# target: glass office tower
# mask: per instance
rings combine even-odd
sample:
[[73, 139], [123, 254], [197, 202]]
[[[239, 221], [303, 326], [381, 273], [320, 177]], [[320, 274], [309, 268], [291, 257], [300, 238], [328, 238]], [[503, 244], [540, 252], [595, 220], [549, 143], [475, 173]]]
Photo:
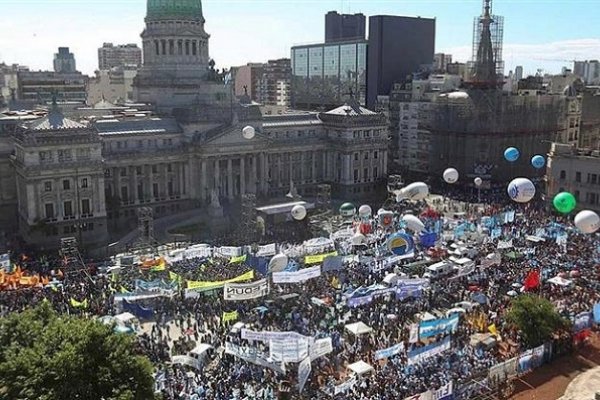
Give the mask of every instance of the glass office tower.
[[366, 74], [367, 44], [366, 40], [301, 46], [296, 46], [291, 49], [292, 69], [292, 107], [297, 109], [312, 110], [327, 110], [340, 106], [351, 94], [363, 106], [366, 102]]

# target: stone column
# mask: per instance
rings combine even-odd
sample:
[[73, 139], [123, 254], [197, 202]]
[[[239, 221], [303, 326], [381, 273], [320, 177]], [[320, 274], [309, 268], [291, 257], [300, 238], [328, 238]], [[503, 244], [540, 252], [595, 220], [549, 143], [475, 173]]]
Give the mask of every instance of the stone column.
[[180, 172], [181, 172], [180, 176], [182, 188], [182, 194], [187, 196], [187, 178], [189, 174], [187, 172], [187, 164], [188, 163], [184, 162], [180, 164]]
[[234, 198], [233, 187], [233, 176], [232, 163], [232, 159], [228, 157], [227, 162], [227, 192], [229, 200]]
[[250, 182], [251, 188], [251, 192], [255, 194], [257, 194], [258, 190], [258, 186], [257, 182], [258, 178], [258, 158], [256, 154], [252, 154], [252, 166]]
[[206, 160], [203, 159], [201, 162], [201, 181], [199, 197], [201, 199], [204, 201], [206, 200], [206, 196], [207, 190], [206, 192], [207, 184], [207, 167]]
[[282, 186], [284, 183], [283, 181], [282, 183], [283, 171], [283, 164], [282, 160], [283, 156], [280, 152], [277, 156], [278, 162], [277, 160], [278, 165], [277, 170], [277, 177], [278, 186]]
[[134, 166], [131, 168], [132, 172], [131, 180], [133, 183], [133, 191], [131, 194], [131, 198], [134, 203], [138, 203], [139, 201], [137, 194], [137, 187], [138, 183], [137, 172], [137, 168], [138, 167]]
[[246, 183], [245, 162], [245, 155], [240, 156], [240, 195], [242, 195], [246, 194]]
[[115, 188], [114, 189], [114, 195], [119, 198], [120, 198], [122, 202], [124, 199], [121, 198], [121, 193], [120, 174], [120, 169], [118, 168], [113, 168], [113, 184]]
[[219, 196], [220, 194], [220, 161], [217, 157], [213, 162], [214, 162], [214, 188], [217, 192]]
[[383, 177], [387, 176], [388, 162], [388, 157], [387, 150], [383, 150], [383, 166], [382, 175]]
[[314, 149], [311, 154], [312, 156], [312, 163], [311, 174], [312, 172], [311, 180], [314, 184], [315, 183], [317, 182], [316, 165], [316, 159], [318, 154], [316, 150], [315, 152]]
[[300, 183], [304, 183], [305, 179], [305, 152], [300, 152]]
[[265, 194], [267, 193], [268, 189], [268, 181], [267, 183], [268, 177], [266, 171], [266, 158], [265, 153], [260, 153], [259, 157], [260, 161], [260, 179], [261, 183], [260, 185], [261, 191]]

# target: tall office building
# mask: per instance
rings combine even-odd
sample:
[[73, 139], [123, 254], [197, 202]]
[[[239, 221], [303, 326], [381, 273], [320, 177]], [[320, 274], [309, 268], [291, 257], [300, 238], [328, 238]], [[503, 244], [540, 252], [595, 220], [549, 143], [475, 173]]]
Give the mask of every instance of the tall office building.
[[99, 70], [108, 70], [115, 67], [132, 66], [139, 66], [142, 62], [142, 52], [137, 44], [114, 45], [111, 43], [104, 43], [102, 47], [98, 49], [98, 66]]
[[362, 39], [365, 39], [366, 27], [366, 18], [363, 13], [355, 14], [340, 14], [335, 11], [329, 11], [325, 17], [325, 43]]
[[437, 73], [446, 73], [447, 71], [447, 66], [452, 63], [452, 54], [436, 53], [434, 56], [433, 70]]
[[270, 60], [264, 65], [262, 77], [260, 79], [259, 102], [265, 105], [270, 105], [288, 107], [290, 106], [292, 69], [290, 58], [281, 58], [283, 59]]
[[394, 16], [371, 16], [369, 20], [368, 72], [367, 83], [368, 90], [367, 97], [367, 105], [370, 109], [375, 107], [378, 95], [388, 95], [394, 83], [404, 82], [411, 74], [425, 68], [431, 68], [434, 59], [435, 37], [435, 19]]
[[297, 109], [316, 110], [332, 109], [336, 104], [342, 103], [349, 97], [354, 97], [361, 105], [365, 105], [366, 100], [367, 52], [367, 40], [362, 40], [345, 42], [318, 44], [293, 47], [291, 51], [292, 67], [292, 107]]
[[582, 78], [587, 85], [596, 85], [600, 84], [600, 62], [597, 60], [593, 60], [589, 61], [575, 61], [573, 70], [574, 74]]
[[58, 73], [76, 73], [76, 64], [74, 54], [70, 52], [68, 47], [58, 47], [58, 53], [55, 53], [53, 65], [54, 65], [54, 71]]
[[517, 66], [515, 69], [515, 81], [517, 82], [523, 79], [523, 67], [521, 66]]

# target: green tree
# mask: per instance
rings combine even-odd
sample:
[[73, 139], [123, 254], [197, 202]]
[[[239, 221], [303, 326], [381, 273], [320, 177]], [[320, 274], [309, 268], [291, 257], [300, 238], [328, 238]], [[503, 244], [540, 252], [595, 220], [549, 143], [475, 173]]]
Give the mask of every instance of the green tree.
[[552, 334], [562, 329], [567, 329], [570, 323], [557, 312], [551, 302], [543, 298], [536, 295], [522, 295], [513, 300], [511, 307], [507, 315], [507, 320], [517, 326], [521, 333], [524, 343], [530, 348], [538, 346], [550, 339]]
[[0, 398], [20, 400], [57, 400], [78, 399], [129, 400], [146, 400], [154, 398], [153, 389], [152, 366], [147, 358], [137, 355], [133, 351], [133, 339], [130, 335], [115, 334], [111, 326], [106, 326], [94, 320], [57, 314], [47, 303], [21, 313], [12, 313], [6, 317], [0, 318]]

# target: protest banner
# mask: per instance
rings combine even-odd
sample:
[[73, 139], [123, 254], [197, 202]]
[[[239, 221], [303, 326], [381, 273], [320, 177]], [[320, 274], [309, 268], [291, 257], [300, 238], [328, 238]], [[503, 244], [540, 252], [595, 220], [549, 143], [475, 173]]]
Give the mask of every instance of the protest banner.
[[311, 372], [311, 360], [308, 356], [299, 364], [298, 373], [298, 390], [301, 394], [306, 383]]
[[228, 280], [220, 281], [187, 281], [187, 289], [199, 291], [216, 289], [221, 288], [227, 283], [233, 283], [237, 282], [250, 280], [254, 278], [254, 270], [251, 270], [237, 277]]
[[296, 332], [290, 331], [285, 332], [275, 331], [255, 331], [243, 328], [241, 331], [241, 337], [246, 340], [253, 341], [259, 341], [268, 343], [272, 340], [299, 339], [303, 339], [308, 340], [309, 344], [315, 343], [315, 339], [312, 337], [302, 335]]
[[453, 333], [457, 330], [459, 321], [459, 314], [454, 314], [447, 318], [432, 320], [425, 321], [421, 321], [419, 325], [419, 334], [420, 338], [427, 338], [436, 336], [440, 334], [447, 333]]
[[238, 313], [237, 311], [234, 311], [230, 312], [223, 312], [222, 317], [222, 322], [223, 324], [229, 321], [234, 321], [238, 319]]
[[273, 283], [298, 283], [303, 282], [310, 279], [318, 277], [321, 275], [321, 270], [319, 265], [314, 267], [307, 268], [293, 272], [274, 272], [272, 275]]
[[250, 363], [262, 366], [270, 369], [281, 374], [285, 374], [286, 372], [283, 364], [274, 363], [269, 361], [269, 355], [256, 348], [239, 346], [227, 341], [225, 344], [225, 353], [232, 355]]
[[214, 251], [215, 255], [219, 255], [226, 258], [236, 257], [241, 255], [242, 249], [241, 247], [223, 246], [221, 247], [215, 248]]
[[266, 279], [263, 279], [258, 281], [246, 284], [226, 283], [223, 288], [224, 292], [224, 300], [231, 301], [241, 301], [259, 298], [265, 296], [269, 291], [268, 283]]
[[314, 344], [310, 345], [309, 352], [311, 361], [328, 354], [333, 351], [332, 341], [331, 336], [327, 338], [319, 339], [314, 341]]
[[308, 340], [299, 338], [287, 338], [285, 339], [271, 339], [269, 346], [270, 356], [273, 361], [289, 363], [294, 362], [299, 362], [307, 358], [309, 354], [308, 349]]
[[419, 363], [427, 359], [442, 353], [450, 349], [451, 347], [451, 338], [448, 336], [441, 341], [433, 343], [429, 345], [419, 348], [413, 350], [408, 353], [408, 364], [411, 365]]
[[356, 385], [357, 381], [357, 379], [356, 375], [354, 375], [348, 380], [334, 387], [334, 395], [337, 395], [341, 393], [344, 393], [350, 390]]
[[404, 343], [400, 343], [393, 346], [389, 347], [385, 349], [379, 350], [375, 352], [375, 359], [380, 360], [380, 359], [389, 358], [402, 353], [404, 352]]
[[313, 255], [309, 255], [305, 257], [305, 261], [304, 261], [306, 265], [317, 264], [321, 263], [323, 262], [325, 258], [332, 256], [336, 256], [338, 255], [337, 250], [333, 252], [324, 254]]

